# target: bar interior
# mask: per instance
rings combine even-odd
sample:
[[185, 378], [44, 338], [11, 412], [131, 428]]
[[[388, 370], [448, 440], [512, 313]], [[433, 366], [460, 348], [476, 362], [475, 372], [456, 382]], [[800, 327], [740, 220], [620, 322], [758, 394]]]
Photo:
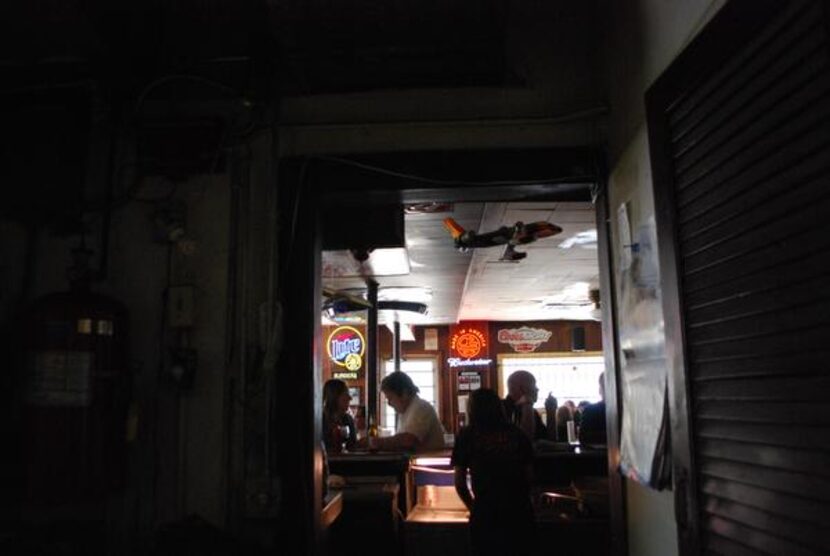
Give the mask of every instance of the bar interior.
[[[470, 423], [470, 395], [488, 388], [509, 404], [511, 375], [529, 373], [537, 391], [532, 400], [536, 428], [528, 433], [532, 444], [531, 500], [535, 524], [534, 553], [607, 554], [610, 539], [610, 500], [603, 392], [604, 371], [595, 213], [590, 202], [433, 202], [383, 208], [384, 216], [367, 224], [323, 221], [321, 342], [322, 380], [325, 385], [322, 435], [326, 454], [324, 521], [330, 551], [339, 554], [362, 553], [367, 542], [407, 556], [469, 553], [469, 512], [455, 486], [452, 456], [455, 440]], [[398, 438], [404, 419], [380, 387], [391, 373], [405, 373], [437, 416], [443, 429], [442, 447], [417, 445], [405, 449], [384, 440]], [[328, 388], [344, 382], [348, 401], [334, 418]], [[593, 411], [592, 423], [582, 419]]]

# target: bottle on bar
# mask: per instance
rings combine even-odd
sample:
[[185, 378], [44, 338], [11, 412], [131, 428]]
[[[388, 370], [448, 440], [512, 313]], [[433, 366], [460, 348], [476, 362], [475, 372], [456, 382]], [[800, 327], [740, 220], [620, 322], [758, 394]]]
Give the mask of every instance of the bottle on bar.
[[378, 428], [375, 422], [373, 415], [370, 415], [368, 419], [369, 422], [368, 431], [367, 433], [369, 438], [378, 438]]
[[368, 419], [369, 424], [367, 433], [368, 439], [368, 447], [369, 451], [378, 451], [378, 439], [379, 433], [378, 428], [375, 422], [373, 415], [370, 415]]

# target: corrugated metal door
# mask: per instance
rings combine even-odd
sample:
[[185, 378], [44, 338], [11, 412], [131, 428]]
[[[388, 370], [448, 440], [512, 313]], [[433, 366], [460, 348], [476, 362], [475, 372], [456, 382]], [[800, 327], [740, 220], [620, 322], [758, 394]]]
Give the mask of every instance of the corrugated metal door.
[[647, 99], [662, 264], [664, 269], [668, 340], [674, 353], [674, 409], [687, 418], [685, 436], [677, 438], [680, 523], [692, 537], [685, 553], [812, 555], [830, 555], [830, 230], [830, 50], [827, 0], [775, 2], [733, 0], [649, 91]]

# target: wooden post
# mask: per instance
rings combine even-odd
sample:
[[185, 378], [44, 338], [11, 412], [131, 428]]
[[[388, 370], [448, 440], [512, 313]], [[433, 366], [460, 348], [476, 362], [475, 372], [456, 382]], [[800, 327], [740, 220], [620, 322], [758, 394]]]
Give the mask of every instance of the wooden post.
[[379, 426], [378, 403], [378, 312], [377, 307], [378, 283], [370, 278], [367, 282], [367, 298], [371, 306], [368, 310], [367, 327], [367, 346], [366, 350], [367, 358], [366, 384], [367, 400], [367, 421]]

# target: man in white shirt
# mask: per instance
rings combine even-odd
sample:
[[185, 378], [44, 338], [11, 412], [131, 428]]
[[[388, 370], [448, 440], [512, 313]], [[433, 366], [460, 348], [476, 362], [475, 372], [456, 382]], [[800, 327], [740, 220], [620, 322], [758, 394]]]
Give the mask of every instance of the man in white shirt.
[[386, 397], [389, 404], [399, 416], [396, 432], [394, 436], [383, 438], [369, 438], [369, 448], [390, 451], [399, 450], [421, 452], [440, 450], [444, 448], [444, 430], [432, 405], [418, 396], [419, 389], [414, 384], [409, 376], [402, 372], [396, 371], [385, 377], [381, 383], [381, 389]]

